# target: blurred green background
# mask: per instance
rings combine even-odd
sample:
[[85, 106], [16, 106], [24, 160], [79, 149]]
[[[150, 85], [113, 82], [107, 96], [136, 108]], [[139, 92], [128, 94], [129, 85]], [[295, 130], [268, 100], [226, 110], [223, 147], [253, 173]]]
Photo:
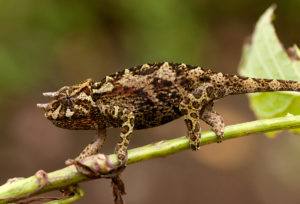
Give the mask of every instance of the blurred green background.
[[[296, 0], [266, 1], [258, 0], [237, 0], [219, 1], [201, 0], [197, 1], [161, 0], [144, 1], [130, 0], [125, 1], [117, 0], [112, 1], [106, 0], [72, 1], [0, 0], [0, 130], [0, 182], [4, 183], [9, 177], [26, 177], [41, 169], [49, 172], [63, 167], [66, 159], [75, 157], [93, 138], [95, 131], [74, 131], [57, 128], [44, 118], [42, 112], [36, 108], [36, 103], [48, 101], [40, 95], [46, 91], [54, 91], [65, 85], [71, 85], [89, 78], [99, 80], [105, 76], [119, 70], [143, 63], [158, 61], [181, 62], [200, 66], [227, 73], [237, 73], [243, 43], [251, 33], [258, 18], [273, 2], [277, 4], [275, 27], [284, 46], [290, 46], [295, 43], [300, 45], [300, 1]], [[300, 153], [300, 140], [299, 136], [284, 132], [274, 139], [268, 139], [262, 135], [252, 136], [203, 147], [198, 153], [187, 151], [162, 159], [158, 159], [129, 166], [123, 174], [127, 189], [125, 200], [129, 203], [259, 203], [300, 203], [299, 189], [300, 185], [300, 165], [298, 157]], [[226, 124], [233, 124], [254, 120], [254, 116], [248, 105], [248, 98], [244, 95], [225, 98], [216, 104], [218, 112], [224, 116]], [[130, 147], [135, 147], [165, 139], [169, 139], [185, 135], [186, 128], [180, 119], [160, 127], [135, 132]], [[76, 203], [112, 203], [111, 189], [108, 179], [81, 184], [87, 195]], [[102, 151], [112, 153], [120, 130], [110, 130], [108, 140]]]

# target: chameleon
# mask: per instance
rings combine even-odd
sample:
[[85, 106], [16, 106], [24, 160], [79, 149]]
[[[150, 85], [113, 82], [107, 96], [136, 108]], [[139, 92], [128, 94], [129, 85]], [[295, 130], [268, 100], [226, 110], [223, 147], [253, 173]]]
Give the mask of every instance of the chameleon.
[[288, 91], [300, 91], [300, 82], [285, 80], [252, 78], [241, 76], [231, 75], [181, 63], [155, 62], [157, 63], [145, 64], [120, 71], [114, 74], [107, 76], [98, 82], [88, 79], [82, 83], [71, 86], [65, 86], [55, 92], [47, 92], [42, 95], [53, 98], [50, 103], [38, 104], [36, 105], [45, 111], [45, 117], [50, 120], [53, 124], [61, 128], [79, 130], [96, 130], [97, 134], [96, 139], [85, 148], [82, 152], [75, 160], [79, 160], [91, 155], [96, 154], [106, 140], [106, 128], [120, 128], [120, 140], [117, 144], [115, 150], [117, 154], [120, 165], [125, 165], [127, 160], [127, 151], [133, 130], [137, 130], [159, 126], [174, 120], [183, 116], [187, 129], [187, 136], [190, 142], [190, 148], [197, 151], [200, 147], [201, 135], [200, 119], [208, 124], [220, 139], [223, 137], [225, 124], [223, 118], [214, 109], [214, 102], [218, 99], [231, 95], [259, 92]]

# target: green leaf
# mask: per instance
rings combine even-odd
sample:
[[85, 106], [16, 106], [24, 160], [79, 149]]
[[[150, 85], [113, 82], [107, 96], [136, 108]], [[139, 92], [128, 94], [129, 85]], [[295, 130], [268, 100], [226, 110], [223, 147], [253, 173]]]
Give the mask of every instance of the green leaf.
[[[251, 42], [247, 42], [244, 46], [242, 58], [239, 69], [239, 74], [246, 76], [259, 78], [278, 79], [282, 79], [300, 81], [300, 53], [299, 49], [295, 44], [293, 47], [289, 48], [287, 52], [279, 40], [277, 36], [272, 22], [274, 15], [275, 6], [271, 6], [260, 18], [255, 27]], [[284, 116], [288, 114], [296, 115], [300, 114], [300, 94], [297, 92], [275, 92], [271, 93], [261, 93], [249, 94], [250, 104], [257, 117], [263, 119]], [[300, 129], [297, 129], [296, 132], [300, 132]]]

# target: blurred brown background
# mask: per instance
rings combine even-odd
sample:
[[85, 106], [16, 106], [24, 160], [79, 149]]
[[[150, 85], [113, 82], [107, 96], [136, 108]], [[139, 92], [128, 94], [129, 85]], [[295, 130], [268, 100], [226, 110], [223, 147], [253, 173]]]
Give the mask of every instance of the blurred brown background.
[[[116, 71], [135, 65], [157, 61], [181, 62], [201, 66], [228, 73], [236, 73], [244, 40], [250, 35], [259, 16], [273, 3], [277, 3], [276, 18], [275, 25], [280, 38], [285, 45], [300, 44], [300, 0], [282, 0], [277, 2], [257, 0], [200, 1], [160, 0], [145, 1], [131, 0], [101, 0], [80, 1], [1, 0], [0, 5], [0, 123], [1, 130], [0, 139], [0, 182], [4, 183], [9, 177], [28, 177], [40, 169], [49, 172], [64, 167], [64, 161], [69, 158], [74, 158], [93, 138], [95, 131], [74, 131], [57, 128], [44, 118], [42, 112], [36, 108], [36, 103], [48, 101], [40, 95], [46, 91], [54, 91], [65, 85], [71, 85], [90, 77], [97, 80]], [[285, 132], [272, 140], [260, 134], [202, 147], [198, 153], [186, 151], [169, 157], [130, 165], [123, 174], [123, 178], [126, 183], [127, 195], [124, 199], [129, 203], [246, 203], [272, 204], [283, 203], [300, 203], [300, 164], [299, 160], [300, 148], [300, 137]], [[224, 99], [217, 103], [217, 111], [223, 115], [227, 125], [254, 120], [255, 117], [249, 107], [247, 97], [243, 95]], [[186, 130], [183, 121], [180, 119], [161, 127], [135, 132], [130, 147], [132, 148], [161, 140], [174, 138], [184, 135]], [[97, 180], [81, 184], [87, 195], [76, 203], [113, 203], [109, 180]], [[120, 130], [110, 130], [108, 140], [102, 151], [106, 153], [112, 153]]]

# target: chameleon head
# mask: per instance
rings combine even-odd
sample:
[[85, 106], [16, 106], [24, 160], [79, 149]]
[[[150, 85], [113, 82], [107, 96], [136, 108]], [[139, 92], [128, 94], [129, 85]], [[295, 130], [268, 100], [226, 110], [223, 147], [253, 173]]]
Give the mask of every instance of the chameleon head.
[[51, 92], [43, 93], [44, 96], [51, 97], [52, 101], [49, 103], [41, 104], [37, 104], [37, 107], [44, 110], [46, 118], [53, 122], [56, 126], [69, 129], [95, 129], [95, 123], [91, 116], [91, 110], [95, 104], [92, 98], [92, 91], [91, 89], [92, 81], [93, 80], [89, 79], [84, 82], [80, 84], [72, 86], [65, 86], [55, 92]]

